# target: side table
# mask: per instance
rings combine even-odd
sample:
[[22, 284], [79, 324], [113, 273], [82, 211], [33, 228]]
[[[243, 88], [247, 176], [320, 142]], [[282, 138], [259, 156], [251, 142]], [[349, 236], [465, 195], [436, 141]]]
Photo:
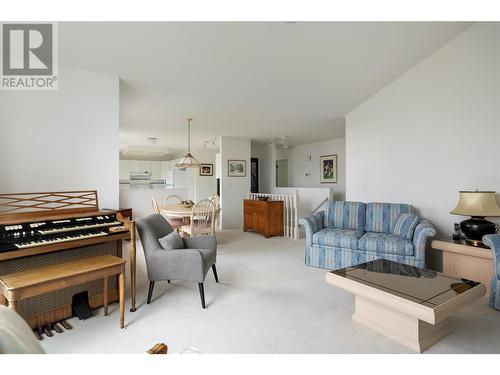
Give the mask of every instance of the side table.
[[492, 250], [486, 246], [481, 244], [477, 246], [470, 245], [464, 240], [454, 240], [450, 238], [437, 239], [432, 241], [431, 248], [442, 251], [443, 257], [443, 273], [449, 275], [463, 278], [480, 282], [485, 285], [487, 289], [487, 293], [489, 293], [493, 276], [493, 257]]

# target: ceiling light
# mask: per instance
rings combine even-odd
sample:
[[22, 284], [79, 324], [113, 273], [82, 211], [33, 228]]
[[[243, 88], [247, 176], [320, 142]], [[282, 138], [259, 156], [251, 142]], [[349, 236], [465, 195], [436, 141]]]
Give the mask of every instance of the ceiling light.
[[192, 118], [188, 118], [187, 121], [187, 152], [175, 165], [175, 167], [180, 168], [196, 168], [200, 167], [201, 163], [190, 153], [190, 124], [192, 120]]

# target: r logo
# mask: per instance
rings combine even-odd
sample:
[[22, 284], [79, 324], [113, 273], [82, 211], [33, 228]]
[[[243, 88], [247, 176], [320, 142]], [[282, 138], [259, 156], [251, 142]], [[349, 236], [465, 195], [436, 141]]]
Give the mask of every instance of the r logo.
[[2, 74], [5, 76], [26, 76], [30, 75], [45, 76], [53, 74], [53, 24], [3, 24], [2, 32], [3, 58], [2, 63], [3, 69]]

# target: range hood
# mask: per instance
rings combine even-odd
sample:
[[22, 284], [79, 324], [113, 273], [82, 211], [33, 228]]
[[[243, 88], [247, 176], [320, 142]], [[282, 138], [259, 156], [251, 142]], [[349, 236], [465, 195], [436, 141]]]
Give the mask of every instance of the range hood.
[[144, 172], [130, 172], [130, 180], [133, 181], [147, 181], [151, 180], [152, 173], [146, 171]]

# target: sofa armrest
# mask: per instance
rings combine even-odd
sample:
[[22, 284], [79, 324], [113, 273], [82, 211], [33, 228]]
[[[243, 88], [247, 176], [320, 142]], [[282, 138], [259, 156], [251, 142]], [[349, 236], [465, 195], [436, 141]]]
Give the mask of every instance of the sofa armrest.
[[421, 260], [425, 262], [425, 256], [426, 244], [428, 239], [433, 237], [437, 234], [436, 230], [429, 220], [421, 220], [416, 227], [414, 233], [413, 238], [413, 242], [415, 249], [415, 257], [417, 260]]
[[482, 239], [485, 245], [492, 249], [493, 254], [494, 272], [495, 273], [494, 278], [498, 280], [500, 280], [500, 234], [493, 234], [489, 235], [485, 235]]
[[304, 226], [306, 233], [306, 243], [311, 246], [312, 242], [312, 238], [313, 234], [324, 228], [325, 213], [324, 211], [320, 211], [308, 217], [304, 217], [299, 219], [299, 224]]

